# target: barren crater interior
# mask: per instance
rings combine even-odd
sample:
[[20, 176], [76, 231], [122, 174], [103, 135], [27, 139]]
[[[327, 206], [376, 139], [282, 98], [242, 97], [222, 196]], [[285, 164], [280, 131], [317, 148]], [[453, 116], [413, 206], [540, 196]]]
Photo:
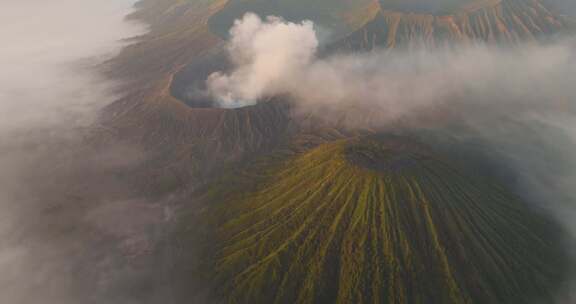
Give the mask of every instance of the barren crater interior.
[[217, 71], [226, 70], [229, 66], [228, 61], [224, 52], [206, 55], [202, 60], [195, 60], [190, 64], [185, 67], [175, 75], [171, 87], [171, 94], [192, 108], [217, 108], [221, 106], [206, 93], [206, 81], [211, 74]]

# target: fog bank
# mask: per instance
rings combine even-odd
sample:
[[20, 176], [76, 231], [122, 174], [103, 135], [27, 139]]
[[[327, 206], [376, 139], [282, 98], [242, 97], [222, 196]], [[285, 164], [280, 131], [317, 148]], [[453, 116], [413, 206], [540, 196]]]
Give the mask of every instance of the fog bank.
[[104, 59], [113, 55], [123, 43], [118, 40], [132, 36], [143, 30], [139, 25], [124, 22], [123, 18], [130, 11], [133, 0], [106, 0], [97, 2], [82, 0], [55, 0], [50, 2], [39, 0], [0, 0], [0, 11], [2, 46], [0, 50], [0, 84], [0, 116], [10, 118], [0, 120], [0, 132], [4, 133], [39, 126], [45, 127], [49, 125], [88, 124], [95, 110], [112, 97], [107, 90], [112, 84], [104, 80], [89, 70]]
[[0, 67], [0, 175], [0, 302], [13, 304], [146, 303], [153, 300], [151, 293], [144, 285], [151, 276], [141, 264], [152, 269], [152, 263], [142, 263], [153, 246], [154, 225], [164, 220], [165, 210], [157, 205], [150, 204], [131, 189], [121, 172], [127, 172], [144, 159], [144, 154], [135, 147], [124, 145], [107, 146], [96, 150], [89, 149], [82, 139], [102, 108], [118, 97], [112, 93], [119, 84], [103, 78], [97, 71], [99, 64], [115, 55], [126, 42], [121, 41], [144, 32], [144, 26], [125, 22], [124, 17], [132, 10], [133, 0], [105, 0], [101, 1], [79, 0], [0, 0]]

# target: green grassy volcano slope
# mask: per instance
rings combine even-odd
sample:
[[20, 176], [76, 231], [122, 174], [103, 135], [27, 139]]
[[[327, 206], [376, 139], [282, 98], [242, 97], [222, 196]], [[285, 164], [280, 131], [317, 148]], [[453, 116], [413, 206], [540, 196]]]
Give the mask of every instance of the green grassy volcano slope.
[[237, 176], [214, 188], [209, 196], [217, 203], [210, 218], [218, 218], [214, 253], [218, 290], [230, 303], [530, 303], [533, 299], [549, 300], [563, 274], [564, 258], [562, 251], [560, 230], [545, 216], [533, 210], [504, 188], [462, 170], [416, 143], [397, 138], [380, 139], [364, 138], [324, 144], [304, 154], [273, 165], [265, 165], [249, 178]]

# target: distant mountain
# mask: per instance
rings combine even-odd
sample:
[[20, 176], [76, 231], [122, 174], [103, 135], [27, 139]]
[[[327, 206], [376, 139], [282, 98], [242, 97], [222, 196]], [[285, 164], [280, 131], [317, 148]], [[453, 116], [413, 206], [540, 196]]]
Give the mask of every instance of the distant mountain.
[[563, 15], [572, 16], [576, 16], [576, 2], [571, 0], [545, 0], [546, 6], [547, 4], [550, 8]]
[[413, 7], [419, 7], [416, 3], [425, 1], [412, 0], [406, 2], [382, 1], [369, 22], [339, 43], [340, 46], [353, 50], [368, 50], [376, 48], [393, 48], [399, 46], [433, 47], [438, 46], [447, 46], [456, 43], [476, 43], [480, 42], [497, 43], [514, 43], [548, 37], [574, 28], [575, 23], [572, 19], [554, 12], [547, 8], [542, 1], [534, 0], [482, 0], [460, 1], [435, 1], [439, 2], [451, 2], [451, 5], [445, 4], [436, 9], [409, 11]]

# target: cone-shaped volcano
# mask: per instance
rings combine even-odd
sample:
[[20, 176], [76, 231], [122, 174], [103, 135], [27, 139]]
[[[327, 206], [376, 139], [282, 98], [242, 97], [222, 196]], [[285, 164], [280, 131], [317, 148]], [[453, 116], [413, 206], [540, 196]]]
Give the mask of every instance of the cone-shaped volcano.
[[475, 177], [417, 144], [403, 139], [364, 139], [326, 144], [264, 172], [263, 182], [255, 187], [227, 185], [230, 190], [218, 195], [218, 218], [223, 219], [217, 234], [216, 269], [220, 290], [231, 303], [530, 303], [533, 299], [548, 300], [562, 277], [563, 257], [560, 243], [561, 233], [553, 223], [502, 187], [487, 180]]

